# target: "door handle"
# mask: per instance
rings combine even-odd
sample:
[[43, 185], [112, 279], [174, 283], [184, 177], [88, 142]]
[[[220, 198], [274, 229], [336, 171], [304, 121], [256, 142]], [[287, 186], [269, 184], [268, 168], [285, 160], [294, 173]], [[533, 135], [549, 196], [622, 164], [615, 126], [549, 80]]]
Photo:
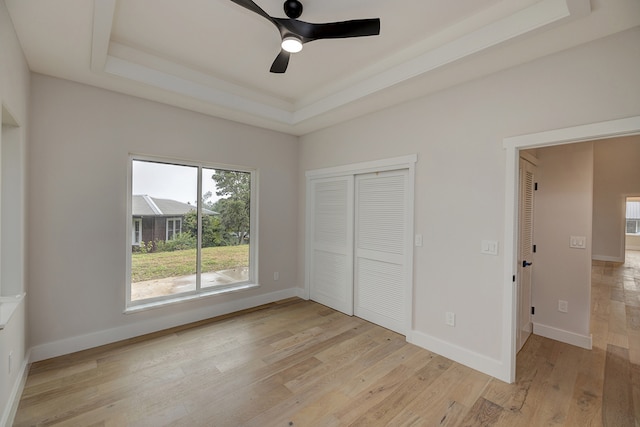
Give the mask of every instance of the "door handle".
[[528, 262], [525, 260], [523, 260], [522, 265], [523, 269], [524, 268], [528, 266], [532, 265], [532, 262]]

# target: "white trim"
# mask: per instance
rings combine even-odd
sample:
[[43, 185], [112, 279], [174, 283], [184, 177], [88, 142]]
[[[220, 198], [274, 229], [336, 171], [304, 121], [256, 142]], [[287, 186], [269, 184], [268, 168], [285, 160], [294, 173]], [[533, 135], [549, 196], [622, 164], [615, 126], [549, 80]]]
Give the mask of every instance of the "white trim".
[[[245, 166], [238, 166], [223, 164], [216, 164], [180, 159], [129, 153], [127, 184], [127, 218], [132, 218], [133, 174], [133, 161], [152, 162], [171, 165], [197, 168], [197, 182], [198, 192], [201, 192], [202, 170], [209, 169], [236, 171], [250, 174], [251, 201], [250, 210], [250, 228], [251, 240], [249, 250], [249, 276], [247, 281], [239, 282], [218, 291], [213, 291], [200, 287], [200, 261], [198, 257], [198, 271], [196, 275], [196, 290], [191, 292], [185, 292], [178, 295], [169, 295], [137, 301], [131, 301], [131, 271], [132, 241], [132, 221], [127, 220], [127, 248], [125, 252], [126, 256], [125, 299], [125, 313], [135, 311], [138, 306], [149, 308], [165, 304], [193, 299], [202, 296], [252, 289], [258, 286], [258, 247], [259, 243], [258, 216], [259, 207], [258, 184], [258, 169]], [[165, 241], [168, 241], [168, 222], [180, 220], [180, 231], [184, 223], [183, 218], [179, 216], [174, 216], [166, 219], [165, 224]], [[144, 196], [154, 212], [163, 213], [150, 197]], [[201, 203], [198, 201], [198, 223], [201, 224]]]
[[3, 330], [10, 320], [13, 315], [21, 305], [25, 299], [26, 293], [22, 293], [14, 296], [0, 296], [0, 307], [3, 307], [0, 311], [0, 330]]
[[21, 364], [20, 371], [12, 388], [7, 401], [5, 408], [4, 408], [0, 418], [0, 426], [12, 426], [18, 409], [19, 404], [27, 379], [30, 366], [30, 350], [29, 350]]
[[[114, 18], [115, 0], [95, 0], [91, 60], [91, 68], [94, 73], [104, 73], [117, 76], [204, 102], [216, 107], [228, 109], [292, 128], [300, 124], [408, 80], [434, 71], [473, 55], [520, 38], [533, 35], [588, 15], [591, 11], [589, 0], [542, 0], [514, 12], [512, 5], [497, 5], [487, 11], [482, 19], [485, 24], [470, 32], [457, 30], [457, 34], [447, 34], [453, 39], [433, 49], [433, 42], [448, 35], [441, 32], [385, 61], [339, 81], [329, 84], [295, 103], [280, 99], [268, 100], [264, 94], [242, 88], [225, 81], [144, 52], [135, 53], [135, 49], [121, 45], [111, 39]], [[144, 57], [144, 65], [140, 63], [140, 57]]]
[[523, 135], [505, 138], [503, 142], [503, 147], [508, 149], [513, 148], [521, 149], [554, 146], [570, 143], [575, 143], [631, 135], [640, 134], [640, 115], [627, 118], [595, 123]]
[[434, 49], [430, 49], [412, 59], [373, 75], [352, 83], [347, 89], [328, 95], [317, 101], [297, 109], [293, 114], [292, 125], [311, 119], [334, 109], [356, 101], [366, 96], [396, 85], [402, 82], [438, 69], [462, 59], [523, 36], [532, 34], [586, 14], [590, 13], [589, 1], [578, 0], [584, 7], [568, 6], [572, 2], [576, 4], [576, 0], [543, 0], [526, 8], [459, 37]]
[[[293, 124], [293, 115], [290, 111], [250, 99], [227, 90], [217, 88], [188, 79], [179, 77], [167, 72], [137, 64], [123, 59], [108, 55], [105, 60], [104, 72], [111, 75], [116, 76], [198, 100], [223, 108], [243, 112], [279, 123], [286, 124]], [[159, 57], [157, 62], [163, 61]]]
[[244, 283], [234, 284], [217, 287], [217, 286], [210, 290], [207, 287], [200, 292], [195, 292], [183, 293], [142, 300], [137, 304], [132, 304], [123, 311], [123, 314], [133, 314], [148, 310], [160, 308], [178, 303], [216, 296], [248, 290], [259, 288], [260, 284]]
[[616, 257], [601, 255], [592, 255], [592, 260], [602, 261], [609, 262], [624, 262], [624, 257]]
[[151, 208], [155, 215], [163, 215], [163, 213], [151, 197], [145, 194], [146, 195], [142, 195], [143, 199], [147, 202], [148, 206]]
[[503, 321], [502, 358], [504, 362], [502, 375], [498, 378], [508, 378], [508, 382], [514, 382], [516, 370], [516, 356], [515, 339], [517, 326], [515, 293], [512, 278], [517, 271], [517, 254], [515, 250], [517, 246], [517, 232], [518, 198], [517, 194], [519, 150], [523, 149], [550, 146], [623, 136], [640, 134], [640, 115], [627, 118], [595, 123], [506, 138], [502, 141], [506, 152], [505, 189], [505, 234], [503, 300]]
[[587, 336], [578, 334], [568, 331], [533, 322], [533, 333], [537, 335], [583, 348], [591, 350], [592, 348], [592, 335]]
[[90, 68], [95, 74], [103, 71], [105, 67], [108, 54], [116, 4], [116, 0], [94, 0], [93, 27], [92, 36], [91, 57]]
[[[132, 218], [132, 228], [131, 232], [132, 232], [131, 236], [132, 240], [132, 246], [140, 246], [140, 245], [142, 241], [142, 218]], [[134, 224], [139, 224], [138, 231], [136, 234], [136, 225]]]
[[308, 179], [313, 178], [326, 178], [340, 176], [361, 174], [386, 171], [390, 170], [411, 168], [417, 161], [417, 153], [405, 156], [362, 162], [332, 167], [325, 168], [306, 171], [305, 175]]
[[170, 328], [187, 324], [251, 308], [297, 296], [296, 287], [283, 290], [227, 302], [223, 302], [192, 310], [183, 310], [161, 317], [129, 324], [88, 334], [75, 336], [52, 342], [41, 344], [32, 348], [30, 362], [35, 362], [127, 339], [136, 337]]
[[[175, 240], [178, 235], [182, 232], [182, 217], [167, 217], [165, 223], [165, 241]], [[171, 229], [172, 235], [170, 240], [169, 236], [169, 222], [172, 221], [172, 227]], [[176, 231], [176, 224], [179, 220], [180, 225]]]
[[407, 341], [413, 344], [474, 369], [492, 376], [506, 382], [510, 382], [508, 375], [505, 375], [505, 371], [503, 363], [499, 360], [488, 357], [485, 355], [477, 353], [443, 340], [424, 333], [413, 330], [407, 337]]
[[527, 152], [520, 152], [519, 154], [521, 158], [525, 160], [535, 166], [539, 165], [538, 164], [538, 158], [533, 155]]
[[294, 288], [296, 293], [296, 296], [301, 299], [308, 300], [309, 300], [309, 295], [307, 291], [303, 288]]

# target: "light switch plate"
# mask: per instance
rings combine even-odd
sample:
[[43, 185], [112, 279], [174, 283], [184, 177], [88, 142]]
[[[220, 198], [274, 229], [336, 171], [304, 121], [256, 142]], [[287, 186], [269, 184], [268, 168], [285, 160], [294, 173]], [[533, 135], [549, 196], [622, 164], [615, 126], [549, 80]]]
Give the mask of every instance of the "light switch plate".
[[570, 248], [585, 249], [586, 247], [586, 236], [570, 236]]
[[494, 255], [498, 255], [498, 241], [488, 240], [483, 240], [481, 243], [481, 253], [483, 254]]

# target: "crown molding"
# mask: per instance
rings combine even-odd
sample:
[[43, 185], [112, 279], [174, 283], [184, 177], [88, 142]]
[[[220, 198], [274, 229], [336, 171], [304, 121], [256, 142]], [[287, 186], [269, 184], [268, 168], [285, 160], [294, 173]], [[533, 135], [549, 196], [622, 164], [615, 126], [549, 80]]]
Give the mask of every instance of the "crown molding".
[[[370, 73], [349, 84], [335, 85], [327, 93], [319, 92], [312, 98], [292, 102], [247, 89], [207, 74], [133, 48], [121, 45], [111, 40], [111, 32], [117, 0], [95, 0], [91, 60], [91, 69], [94, 73], [112, 75], [208, 104], [218, 111], [222, 108], [229, 111], [228, 116], [241, 122], [244, 116], [247, 123], [258, 121], [271, 122], [279, 129], [287, 128], [295, 133], [296, 126], [304, 122], [308, 123], [322, 115], [409, 80], [500, 45], [553, 28], [574, 19], [588, 15], [591, 11], [589, 0], [543, 0], [460, 36], [402, 62]], [[138, 58], [144, 58], [143, 64]]]

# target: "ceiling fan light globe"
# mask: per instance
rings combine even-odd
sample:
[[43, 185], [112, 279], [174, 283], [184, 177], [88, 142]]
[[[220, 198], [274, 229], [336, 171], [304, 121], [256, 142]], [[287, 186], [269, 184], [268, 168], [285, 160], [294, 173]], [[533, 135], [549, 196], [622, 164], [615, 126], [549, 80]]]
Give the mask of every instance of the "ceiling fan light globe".
[[287, 37], [285, 38], [284, 38], [281, 45], [282, 49], [290, 53], [296, 53], [301, 51], [303, 46], [302, 42], [297, 38], [293, 37]]

